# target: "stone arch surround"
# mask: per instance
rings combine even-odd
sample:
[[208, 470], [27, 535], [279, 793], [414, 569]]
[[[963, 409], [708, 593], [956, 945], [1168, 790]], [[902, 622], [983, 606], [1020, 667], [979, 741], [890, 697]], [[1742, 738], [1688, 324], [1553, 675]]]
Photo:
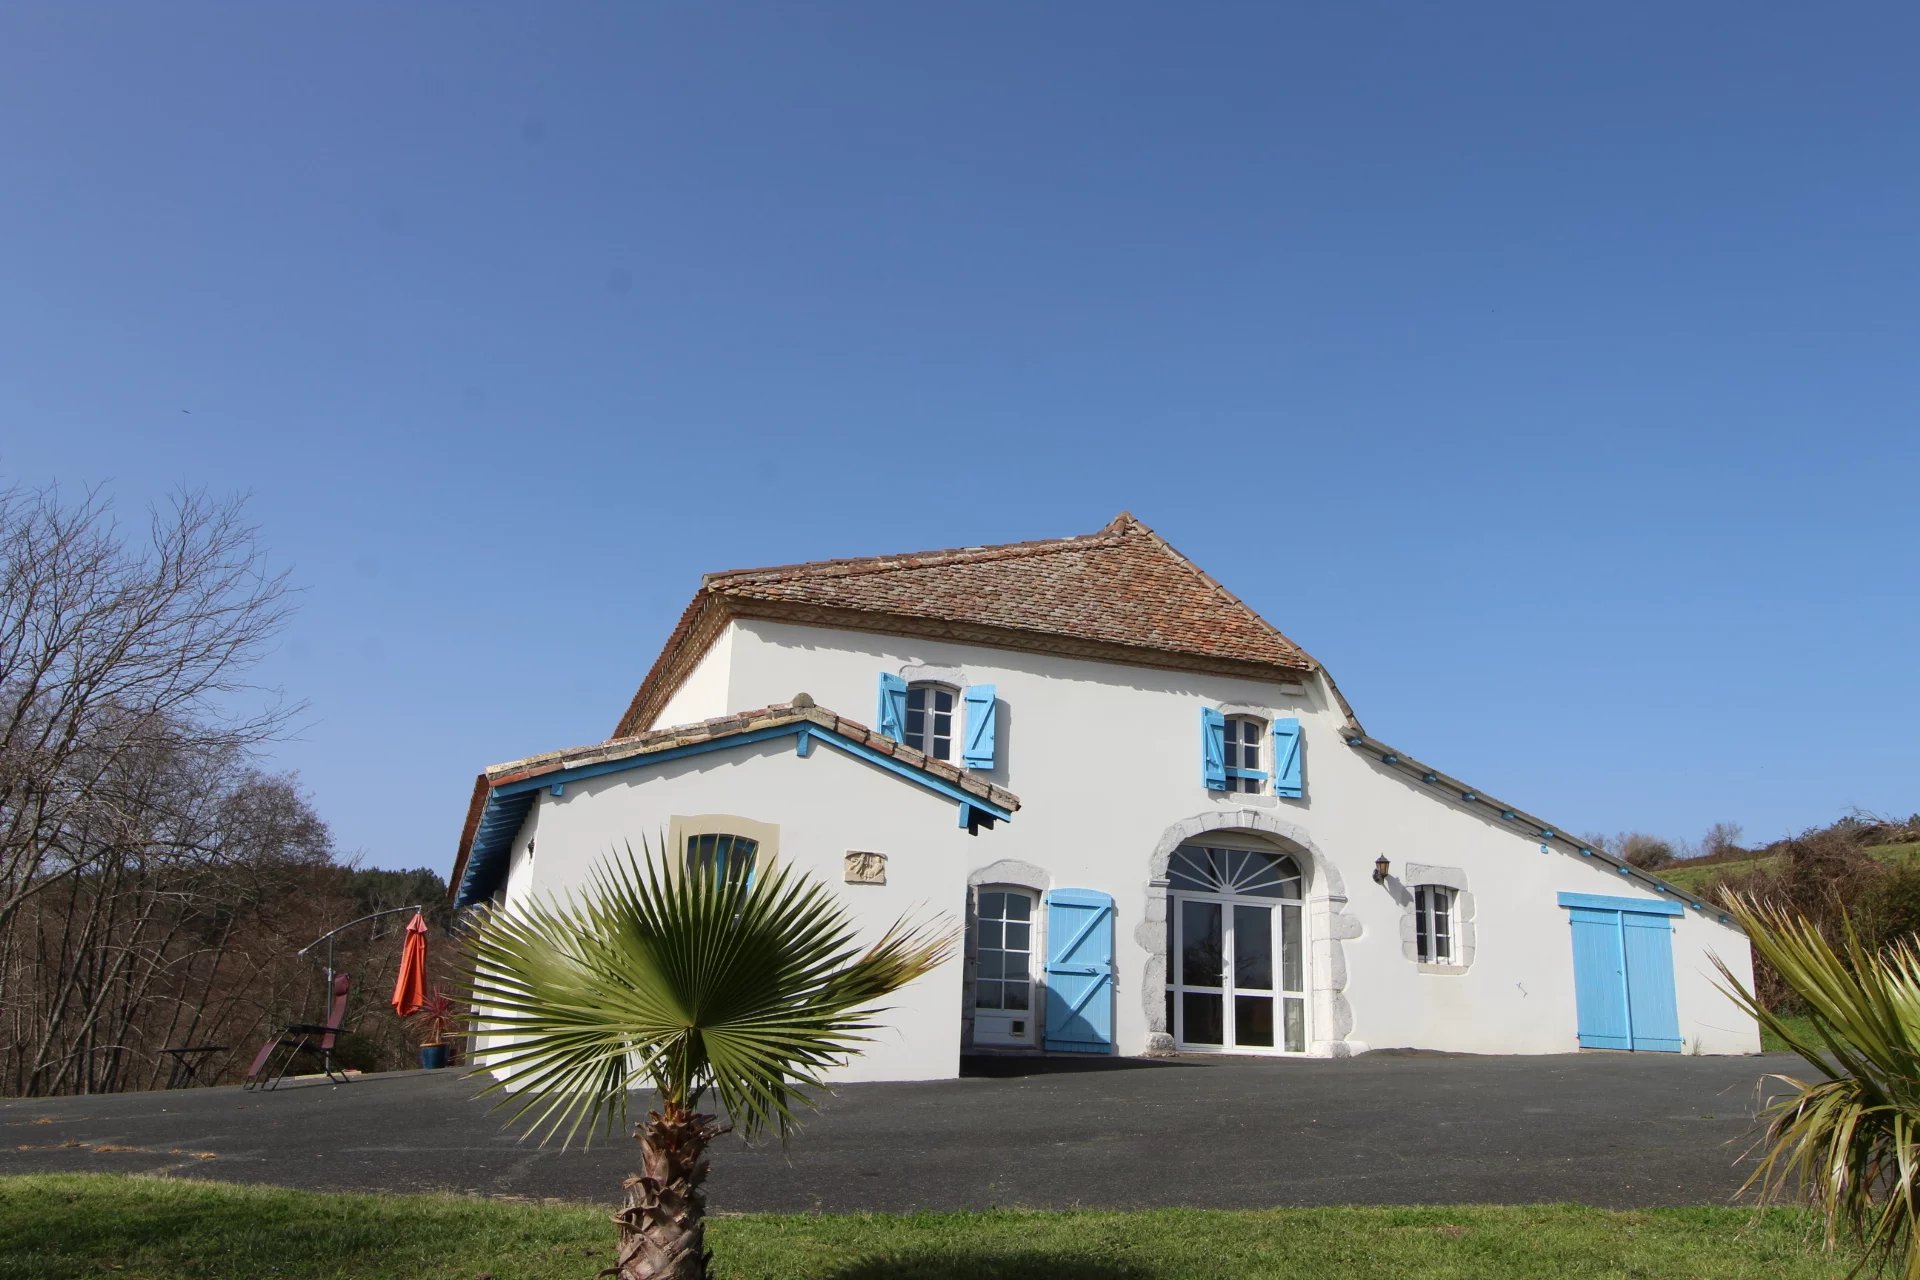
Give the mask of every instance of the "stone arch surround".
[[1347, 911], [1348, 895], [1340, 869], [1316, 846], [1304, 828], [1273, 813], [1250, 809], [1203, 812], [1168, 826], [1159, 839], [1150, 858], [1145, 912], [1134, 937], [1147, 956], [1141, 987], [1148, 1029], [1148, 1054], [1171, 1054], [1175, 1048], [1165, 1017], [1165, 987], [1167, 971], [1167, 874], [1171, 855], [1180, 845], [1213, 832], [1242, 832], [1265, 836], [1307, 856], [1310, 888], [1304, 905], [1308, 922], [1311, 972], [1309, 1054], [1343, 1058], [1366, 1050], [1367, 1046], [1350, 1038], [1354, 1016], [1348, 996], [1344, 942], [1361, 936], [1360, 920]]

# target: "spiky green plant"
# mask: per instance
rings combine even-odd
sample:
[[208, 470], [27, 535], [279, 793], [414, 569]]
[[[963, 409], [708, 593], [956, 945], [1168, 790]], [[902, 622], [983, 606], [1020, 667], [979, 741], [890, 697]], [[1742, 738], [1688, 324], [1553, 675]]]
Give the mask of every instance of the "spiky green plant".
[[621, 1280], [691, 1280], [708, 1275], [702, 1186], [709, 1143], [728, 1129], [699, 1108], [716, 1098], [733, 1130], [749, 1138], [770, 1129], [784, 1138], [830, 1066], [859, 1051], [878, 1025], [872, 1003], [927, 973], [949, 957], [955, 936], [946, 925], [898, 921], [872, 946], [861, 947], [849, 914], [824, 885], [790, 867], [679, 870], [645, 844], [596, 868], [586, 887], [563, 901], [545, 900], [485, 912], [470, 939], [471, 995], [476, 1031], [495, 1038], [475, 1057], [481, 1068], [498, 1074], [491, 1090], [512, 1089], [507, 1103], [540, 1141], [583, 1142], [626, 1122], [629, 1089], [651, 1088], [658, 1103], [635, 1128], [643, 1171], [627, 1179], [617, 1267]]
[[1768, 1125], [1759, 1162], [1743, 1190], [1757, 1188], [1763, 1202], [1798, 1192], [1822, 1215], [1827, 1248], [1848, 1233], [1866, 1246], [1862, 1264], [1893, 1265], [1910, 1280], [1920, 1280], [1920, 1081], [1920, 951], [1909, 939], [1880, 952], [1865, 946], [1849, 927], [1837, 947], [1810, 920], [1777, 905], [1729, 894], [1726, 905], [1751, 938], [1753, 949], [1805, 1003], [1811, 1034], [1763, 1006], [1753, 991], [1716, 957], [1726, 992], [1813, 1068], [1818, 1078], [1769, 1075], [1788, 1091], [1768, 1102], [1761, 1115]]

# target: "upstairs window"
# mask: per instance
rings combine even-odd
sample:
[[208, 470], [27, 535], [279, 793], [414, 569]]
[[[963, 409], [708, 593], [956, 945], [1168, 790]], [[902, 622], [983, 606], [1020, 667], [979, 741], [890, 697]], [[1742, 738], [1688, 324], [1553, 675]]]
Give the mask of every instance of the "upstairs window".
[[952, 759], [956, 700], [956, 690], [944, 685], [929, 683], [914, 683], [907, 687], [905, 715], [901, 741], [935, 759], [947, 761]]
[[[1209, 791], [1253, 794], [1270, 792], [1278, 797], [1304, 799], [1301, 722], [1297, 717], [1276, 717], [1270, 720], [1255, 714], [1228, 714], [1224, 709], [1202, 706], [1201, 711], [1202, 783]], [[1265, 741], [1271, 733], [1270, 747]]]
[[1454, 890], [1436, 885], [1419, 885], [1414, 888], [1415, 944], [1418, 962], [1427, 964], [1450, 965], [1458, 963], [1455, 942], [1454, 913]]
[[685, 844], [685, 865], [690, 872], [708, 870], [719, 879], [738, 874], [751, 877], [760, 842], [749, 837], [727, 833], [705, 833], [688, 837]]
[[1266, 732], [1266, 722], [1250, 716], [1232, 716], [1227, 718], [1224, 745], [1226, 788], [1228, 792], [1259, 793], [1264, 791], [1268, 774], [1262, 767], [1262, 742]]
[[967, 769], [989, 770], [997, 766], [997, 690], [993, 684], [958, 685], [937, 680], [912, 682], [891, 673], [880, 673], [878, 709], [875, 725], [880, 733], [937, 760], [962, 764]]
[[669, 826], [670, 846], [680, 849], [683, 867], [694, 874], [706, 869], [719, 878], [739, 874], [751, 880], [757, 865], [770, 863], [778, 855], [779, 829], [776, 825], [730, 814], [672, 815]]

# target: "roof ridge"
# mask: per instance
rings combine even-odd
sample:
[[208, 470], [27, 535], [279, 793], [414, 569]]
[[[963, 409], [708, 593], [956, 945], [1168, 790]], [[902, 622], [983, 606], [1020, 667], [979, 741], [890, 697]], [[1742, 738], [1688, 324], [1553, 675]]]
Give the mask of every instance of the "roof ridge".
[[1155, 530], [1129, 512], [1122, 511], [1108, 527], [1113, 528], [1123, 524], [1142, 533], [1194, 575], [1214, 593], [1231, 605], [1243, 611], [1257, 623], [1297, 651], [1315, 667], [1321, 666], [1302, 647], [1190, 558], [1176, 548]]
[[1239, 674], [1304, 673], [1322, 669], [1299, 645], [1131, 512], [1122, 510], [1095, 532], [1036, 540], [814, 561], [707, 573], [615, 728], [629, 732], [651, 722], [724, 628], [737, 618], [752, 617], [1067, 654], [1097, 660]]
[[723, 588], [727, 579], [773, 580], [807, 571], [837, 570], [832, 576], [849, 576], [854, 573], [899, 571], [947, 564], [1057, 553], [1112, 541], [1116, 535], [1112, 524], [1092, 533], [1008, 543], [946, 548], [915, 552], [839, 558], [712, 572], [703, 575], [702, 590]]

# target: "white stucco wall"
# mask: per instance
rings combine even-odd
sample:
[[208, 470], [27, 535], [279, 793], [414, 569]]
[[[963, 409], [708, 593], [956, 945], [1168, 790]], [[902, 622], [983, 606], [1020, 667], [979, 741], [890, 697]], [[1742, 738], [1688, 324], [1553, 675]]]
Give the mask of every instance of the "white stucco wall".
[[[976, 840], [951, 844], [958, 884], [993, 860], [1014, 859], [1044, 869], [1051, 886], [1102, 889], [1116, 900], [1117, 1051], [1145, 1051], [1162, 1001], [1165, 891], [1152, 883], [1155, 853], [1198, 827], [1267, 828], [1306, 856], [1314, 1053], [1406, 1046], [1474, 1052], [1549, 1053], [1576, 1049], [1572, 949], [1559, 891], [1656, 898], [1598, 861], [1539, 844], [1344, 745], [1341, 716], [1319, 681], [1293, 686], [773, 622], [745, 619], [729, 628], [727, 709], [756, 708], [806, 691], [825, 707], [871, 724], [880, 671], [915, 677], [925, 667], [966, 683], [995, 683], [1000, 701], [999, 761], [987, 777], [1019, 794], [1024, 805], [1011, 823]], [[1207, 793], [1199, 779], [1199, 707], [1243, 706], [1301, 718], [1305, 743], [1305, 796], [1301, 799]], [[1714, 989], [1708, 950], [1716, 950], [1744, 977], [1751, 965], [1743, 936], [1691, 912], [1676, 922], [1674, 954], [1681, 1034], [1701, 1052], [1757, 1052], [1757, 1029]], [[1476, 949], [1472, 964], [1457, 974], [1422, 973], [1399, 941], [1408, 893], [1398, 876], [1408, 862], [1459, 868], [1473, 897]], [[1384, 852], [1397, 872], [1385, 886], [1372, 883], [1371, 865]], [[935, 904], [957, 915], [965, 908], [963, 888]], [[958, 989], [937, 1015], [957, 1023]], [[722, 768], [711, 782], [734, 797]]]
[[688, 724], [721, 716], [746, 706], [729, 702], [729, 685], [735, 629], [734, 624], [728, 624], [665, 705], [660, 714], [647, 728]]
[[[957, 931], [963, 919], [965, 868], [1007, 828], [971, 836], [957, 826], [957, 803], [817, 740], [807, 758], [798, 756], [789, 737], [568, 783], [561, 798], [542, 792], [515, 842], [515, 868], [522, 876], [509, 880], [509, 909], [529, 886], [535, 894], [561, 893], [585, 881], [592, 865], [628, 844], [660, 843], [675, 816], [731, 814], [779, 826], [779, 860], [800, 866], [832, 887], [854, 911], [864, 941], [875, 941], [898, 916], [945, 915]], [[958, 1068], [962, 1003], [960, 962], [955, 959], [892, 997], [875, 1042], [834, 1075], [835, 1080], [906, 1080], [951, 1077]], [[886, 884], [844, 884], [844, 855], [852, 849], [888, 855]], [[537, 841], [530, 882], [521, 867], [529, 834]]]

